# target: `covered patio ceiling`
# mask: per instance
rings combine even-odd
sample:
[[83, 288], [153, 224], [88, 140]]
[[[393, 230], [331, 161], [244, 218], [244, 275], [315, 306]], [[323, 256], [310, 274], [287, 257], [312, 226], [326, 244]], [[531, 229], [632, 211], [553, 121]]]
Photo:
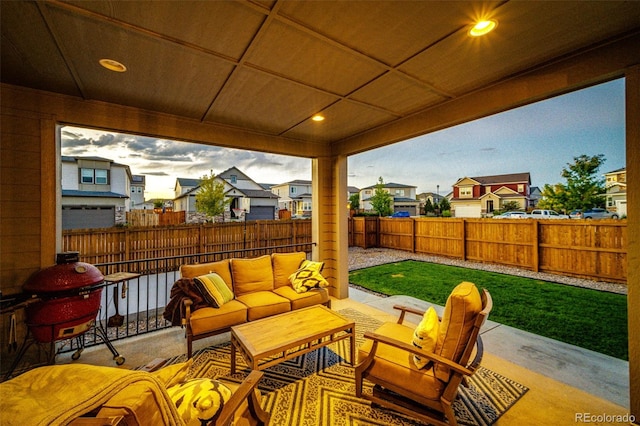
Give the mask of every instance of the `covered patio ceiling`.
[[[521, 1], [478, 2], [450, 1], [165, 1], [51, 1], [2, 2], [1, 24], [2, 40], [1, 82], [159, 113], [277, 140], [274, 152], [315, 155], [319, 152], [349, 155], [597, 82], [589, 72], [575, 81], [550, 82], [540, 70], [619, 44], [638, 43], [640, 35], [640, 3], [633, 1], [579, 1], [555, 2]], [[470, 37], [468, 31], [479, 18], [497, 20], [498, 28], [484, 37]], [[98, 63], [101, 59], [115, 60], [127, 67], [125, 72], [108, 71]], [[497, 85], [506, 86], [498, 103], [481, 95]], [[621, 75], [597, 74], [600, 81]], [[509, 89], [509, 84], [525, 77], [524, 83]], [[619, 67], [635, 64], [638, 58], [628, 58], [629, 64], [615, 64]], [[311, 118], [318, 113], [326, 119], [318, 123]], [[456, 114], [457, 105], [463, 105], [466, 113]], [[230, 145], [224, 141], [209, 140], [205, 143]], [[531, 92], [531, 81], [542, 87]]]

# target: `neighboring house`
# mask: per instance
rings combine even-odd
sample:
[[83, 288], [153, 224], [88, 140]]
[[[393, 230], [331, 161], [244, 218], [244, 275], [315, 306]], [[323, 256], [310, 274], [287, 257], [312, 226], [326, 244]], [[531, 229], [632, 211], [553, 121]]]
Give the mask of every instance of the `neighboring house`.
[[[416, 198], [416, 187], [414, 186], [395, 183], [385, 183], [383, 189], [385, 191], [389, 193], [393, 198], [391, 207], [393, 212], [403, 211], [407, 211], [411, 216], [415, 216], [419, 215], [419, 207], [420, 203]], [[360, 190], [360, 208], [365, 211], [373, 211], [373, 210], [370, 200], [375, 193], [377, 185], [373, 185]]]
[[531, 186], [533, 187], [530, 187], [529, 202], [529, 208], [535, 208], [537, 207], [539, 202], [542, 197], [542, 193], [539, 187], [535, 186]]
[[117, 224], [124, 224], [126, 220], [126, 211], [130, 211], [130, 196], [132, 176], [129, 166], [116, 163], [112, 160], [98, 157], [84, 157], [62, 156], [61, 160], [62, 178], [62, 229], [79, 229], [111, 227]]
[[146, 207], [145, 202], [144, 195], [146, 183], [146, 176], [142, 175], [132, 175], [131, 182], [130, 206], [130, 210], [143, 209]]
[[606, 180], [605, 184], [606, 188], [606, 208], [610, 211], [616, 212], [620, 217], [627, 214], [627, 193], [626, 172], [626, 168], [622, 168], [604, 174]]
[[429, 200], [434, 207], [440, 204], [441, 200], [446, 197], [430, 192], [425, 192], [417, 195], [417, 198], [421, 205], [419, 206], [421, 214], [425, 212], [424, 211], [427, 200]]
[[500, 210], [505, 202], [514, 201], [518, 204], [518, 208], [524, 210], [529, 206], [530, 184], [530, 173], [517, 173], [500, 175], [460, 178], [453, 186], [453, 196], [450, 200], [452, 216], [457, 217], [481, 217], [492, 214], [496, 210]]
[[279, 209], [285, 209], [291, 212], [292, 217], [311, 217], [312, 205], [312, 182], [309, 180], [294, 180], [289, 182], [271, 186], [271, 192], [280, 198], [278, 204]]
[[[225, 219], [238, 220], [248, 220], [275, 219], [277, 209], [278, 197], [254, 181], [235, 167], [233, 167], [215, 176], [217, 180], [225, 184], [224, 192], [227, 199], [231, 199], [224, 215]], [[173, 201], [173, 211], [187, 211], [187, 222], [202, 221], [204, 218], [197, 214], [195, 198], [200, 188], [200, 179], [177, 178], [175, 189], [176, 197]]]

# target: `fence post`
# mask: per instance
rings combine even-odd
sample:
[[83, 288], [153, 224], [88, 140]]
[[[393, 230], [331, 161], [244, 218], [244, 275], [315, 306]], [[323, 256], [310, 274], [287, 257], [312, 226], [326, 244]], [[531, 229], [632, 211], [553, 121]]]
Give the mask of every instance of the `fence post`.
[[532, 234], [532, 270], [535, 272], [539, 272], [539, 221], [535, 219], [532, 219], [532, 227], [533, 225]]
[[204, 239], [203, 237], [204, 233], [203, 224], [201, 223], [198, 227], [198, 254], [202, 254], [205, 252], [204, 247]]
[[130, 233], [128, 228], [126, 228], [125, 231], [125, 254], [124, 252], [125, 259], [123, 260], [127, 261], [130, 260]]
[[416, 251], [416, 218], [411, 218], [412, 220], [412, 236], [411, 234], [412, 248], [411, 246], [412, 253], [415, 253]]
[[464, 218], [461, 218], [461, 259], [463, 260], [467, 260], [466, 257], [466, 222]]

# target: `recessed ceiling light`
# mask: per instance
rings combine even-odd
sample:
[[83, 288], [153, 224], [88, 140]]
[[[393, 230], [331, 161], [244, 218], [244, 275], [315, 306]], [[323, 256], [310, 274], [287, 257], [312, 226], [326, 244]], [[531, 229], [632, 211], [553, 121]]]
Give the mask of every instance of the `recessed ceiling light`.
[[478, 21], [470, 30], [468, 34], [475, 37], [484, 35], [492, 31], [496, 28], [498, 24], [496, 20], [481, 20], [483, 21]]
[[103, 67], [109, 70], [116, 72], [125, 72], [127, 69], [125, 65], [115, 60], [109, 59], [100, 59], [99, 62]]
[[312, 117], [312, 119], [313, 121], [320, 122], [326, 119], [325, 118], [325, 117], [321, 115], [317, 114]]

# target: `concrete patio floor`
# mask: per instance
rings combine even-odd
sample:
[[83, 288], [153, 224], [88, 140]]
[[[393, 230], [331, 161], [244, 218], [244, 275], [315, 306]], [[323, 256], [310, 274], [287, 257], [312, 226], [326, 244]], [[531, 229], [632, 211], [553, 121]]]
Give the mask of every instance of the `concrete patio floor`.
[[[628, 363], [614, 358], [532, 334], [493, 322], [488, 321], [482, 333], [485, 349], [482, 365], [492, 370], [527, 386], [530, 390], [494, 424], [499, 425], [575, 425], [588, 416], [590, 425], [611, 425], [611, 421], [598, 421], [599, 417], [628, 414], [629, 398]], [[175, 327], [157, 332], [117, 341], [113, 344], [127, 360], [121, 368], [131, 368], [145, 364], [157, 358], [166, 358], [186, 352], [186, 345], [183, 329]], [[332, 299], [332, 309], [337, 310], [348, 308], [354, 309], [383, 321], [395, 321], [397, 317], [392, 305], [400, 304], [425, 309], [431, 304], [408, 296], [380, 297], [352, 287], [348, 299]], [[78, 361], [71, 361], [71, 354], [62, 354], [57, 357], [57, 363], [78, 362], [109, 366], [115, 366], [111, 354], [103, 344], [85, 350]], [[229, 333], [194, 342], [194, 350], [229, 340]], [[407, 321], [416, 322], [420, 319], [407, 317]], [[435, 306], [440, 314], [443, 307]]]

